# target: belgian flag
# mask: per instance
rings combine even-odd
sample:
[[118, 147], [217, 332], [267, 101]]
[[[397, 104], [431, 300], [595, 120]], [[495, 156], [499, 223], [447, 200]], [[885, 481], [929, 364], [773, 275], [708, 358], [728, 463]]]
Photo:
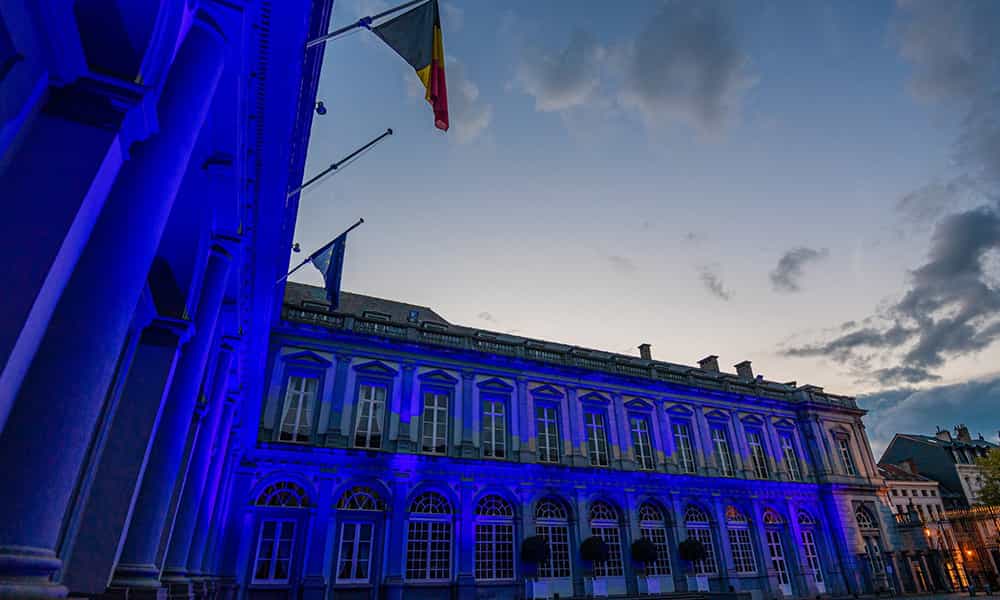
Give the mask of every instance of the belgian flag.
[[441, 25], [437, 0], [432, 0], [419, 6], [371, 29], [414, 68], [426, 90], [425, 99], [432, 105], [436, 127], [447, 132], [449, 125], [443, 44]]

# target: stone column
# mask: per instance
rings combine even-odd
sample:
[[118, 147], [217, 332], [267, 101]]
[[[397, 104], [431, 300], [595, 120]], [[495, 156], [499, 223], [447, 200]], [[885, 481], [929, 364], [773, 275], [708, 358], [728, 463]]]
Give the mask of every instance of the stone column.
[[566, 386], [565, 404], [566, 408], [564, 419], [566, 424], [565, 431], [569, 433], [564, 440], [570, 444], [570, 464], [574, 466], [589, 466], [589, 460], [585, 453], [584, 441], [585, 437], [582, 411], [577, 398], [577, 388], [573, 386]]
[[459, 490], [460, 504], [457, 508], [457, 519], [454, 537], [457, 543], [458, 564], [456, 568], [459, 600], [473, 600], [477, 599], [474, 562], [475, 554], [475, 532], [474, 501], [475, 493], [473, 477], [463, 475]]
[[127, 533], [134, 500], [143, 476], [146, 461], [166, 394], [173, 376], [180, 345], [190, 336], [190, 322], [168, 318], [156, 318], [142, 333], [95, 473], [93, 486], [83, 504], [80, 519], [80, 527], [72, 554], [64, 566], [63, 583], [75, 592], [98, 594], [104, 591], [113, 568], [120, 541]]
[[331, 534], [332, 510], [336, 499], [331, 496], [334, 485], [332, 477], [325, 475], [321, 475], [317, 484], [317, 505], [307, 543], [303, 565], [302, 599], [307, 600], [322, 600], [326, 597], [327, 589], [327, 579], [324, 572], [330, 558], [326, 553], [328, 539]]
[[184, 349], [152, 449], [128, 536], [111, 587], [121, 587], [155, 589], [159, 587], [159, 549], [162, 537], [167, 529], [170, 507], [176, 486], [184, 486], [180, 472], [200, 385], [202, 381], [221, 306], [229, 271], [230, 255], [219, 246], [213, 246], [206, 268], [196, 316], [194, 337]]
[[462, 398], [461, 407], [461, 425], [462, 431], [459, 451], [461, 457], [473, 458], [478, 456], [478, 452], [474, 444], [474, 434], [473, 415], [475, 410], [474, 401], [474, 389], [475, 373], [470, 371], [462, 371], [461, 394]]
[[399, 435], [396, 443], [397, 452], [417, 452], [417, 438], [413, 431], [415, 427], [413, 423], [413, 410], [412, 402], [414, 387], [414, 377], [417, 365], [405, 362], [402, 366], [402, 380], [400, 402]]
[[[386, 556], [386, 560], [383, 570], [383, 583], [385, 590], [385, 597], [389, 600], [399, 600], [403, 599], [405, 564], [406, 559], [404, 543], [390, 543]], [[390, 502], [390, 509], [387, 516], [388, 540], [405, 540], [407, 519], [407, 497], [409, 493], [409, 485], [402, 481], [392, 481], [390, 484], [392, 496]]]
[[203, 494], [205, 499], [201, 505], [198, 513], [187, 564], [187, 573], [191, 576], [200, 576], [203, 572], [202, 568], [209, 532], [216, 524], [213, 518], [217, 511], [219, 497], [221, 490], [221, 484], [220, 480], [225, 464], [230, 441], [232, 437], [232, 424], [236, 403], [236, 397], [230, 395], [225, 399], [215, 447]]
[[326, 435], [326, 445], [343, 448], [351, 446], [351, 423], [347, 424], [345, 429], [343, 422], [343, 407], [350, 401], [345, 397], [353, 391], [347, 390], [348, 371], [353, 357], [347, 354], [339, 353], [336, 356], [335, 378], [333, 396], [330, 403], [331, 411], [328, 428]]
[[64, 588], [51, 584], [50, 577], [61, 565], [54, 551], [84, 457], [115, 371], [116, 362], [182, 178], [222, 70], [224, 58], [224, 40], [218, 32], [199, 22], [193, 25], [174, 62], [158, 107], [161, 133], [134, 147], [133, 158], [122, 168], [54, 312], [0, 436], [0, 470], [19, 485], [6, 489], [0, 502], [3, 513], [19, 517], [0, 522], [0, 596], [64, 594]]
[[190, 460], [187, 476], [172, 533], [163, 572], [164, 578], [172, 584], [177, 583], [181, 588], [188, 583], [187, 564], [197, 516], [203, 501], [203, 494], [210, 464], [210, 452], [216, 442], [224, 408], [224, 398], [230, 378], [230, 369], [234, 353], [233, 347], [223, 342], [217, 356], [215, 369], [209, 389], [206, 419], [197, 435]]
[[634, 453], [632, 446], [631, 430], [622, 395], [615, 391], [611, 396], [611, 405], [609, 409], [618, 443], [611, 453], [609, 464], [618, 468], [626, 468], [627, 463], [632, 470], [636, 468]]
[[523, 377], [516, 377], [516, 389], [513, 404], [518, 405], [518, 417], [516, 421], [518, 429], [517, 437], [520, 443], [517, 458], [520, 462], [532, 463], [536, 461], [537, 440], [535, 430], [535, 416], [533, 402], [527, 390], [527, 380]]

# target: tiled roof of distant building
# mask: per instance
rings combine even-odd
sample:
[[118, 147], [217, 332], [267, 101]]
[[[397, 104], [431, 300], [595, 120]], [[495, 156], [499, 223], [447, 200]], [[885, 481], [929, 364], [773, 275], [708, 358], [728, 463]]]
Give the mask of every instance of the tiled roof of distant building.
[[[434, 322], [446, 325], [450, 324], [447, 320], [428, 307], [342, 291], [337, 312], [363, 316], [366, 312], [387, 315], [392, 322], [405, 323], [411, 320], [411, 311], [416, 311], [417, 322]], [[319, 305], [329, 305], [326, 294], [325, 288], [290, 282], [286, 285], [285, 302], [299, 306], [304, 302], [313, 302]]]
[[935, 482], [928, 478], [896, 465], [885, 463], [878, 463], [879, 475], [884, 479], [892, 481], [901, 481], [914, 482], [930, 483]]
[[944, 448], [953, 447], [971, 446], [985, 448], [995, 448], [1000, 447], [996, 444], [985, 439], [978, 439], [962, 440], [955, 438], [948, 440], [941, 439], [933, 436], [918, 434], [897, 434], [898, 436]]

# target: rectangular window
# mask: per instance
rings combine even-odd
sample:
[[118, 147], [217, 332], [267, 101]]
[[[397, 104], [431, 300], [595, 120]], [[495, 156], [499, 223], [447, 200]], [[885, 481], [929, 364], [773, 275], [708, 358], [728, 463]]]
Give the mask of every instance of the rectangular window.
[[559, 449], [558, 420], [556, 407], [536, 406], [536, 427], [538, 446], [538, 458], [539, 462], [558, 463], [560, 453]]
[[769, 479], [769, 470], [763, 442], [760, 432], [754, 431], [747, 431], [747, 436], [754, 476], [759, 479]]
[[[852, 476], [856, 476], [857, 472], [850, 446], [849, 440], [845, 437], [838, 437], [837, 442], [847, 475]], [[904, 491], [904, 495], [906, 495], [905, 490]]]
[[422, 451], [431, 454], [447, 454], [448, 402], [449, 404], [449, 396], [443, 393], [427, 392], [424, 395], [424, 403], [422, 419]]
[[876, 538], [864, 537], [866, 552], [872, 572], [877, 576], [884, 576], [885, 572], [885, 564], [883, 559], [879, 542]]
[[312, 433], [313, 421], [313, 413], [318, 385], [318, 379], [310, 377], [289, 376], [287, 384], [282, 416], [279, 441], [308, 442]]
[[816, 582], [823, 582], [823, 576], [813, 531], [805, 528], [802, 532], [802, 540], [809, 570], [813, 572]]
[[646, 574], [653, 576], [671, 575], [669, 547], [667, 543], [667, 539], [666, 530], [661, 526], [642, 526], [640, 530], [641, 537], [646, 539], [653, 543], [657, 550], [657, 560], [646, 565]]
[[789, 476], [792, 481], [802, 481], [802, 476], [801, 469], [797, 453], [794, 444], [794, 440], [791, 433], [787, 432], [780, 433], [780, 442], [784, 461], [788, 470]]
[[604, 420], [604, 415], [599, 413], [589, 412], [585, 414], [585, 426], [588, 452], [591, 466], [609, 466], [607, 441]]
[[608, 557], [606, 561], [602, 562], [595, 562], [593, 565], [594, 577], [620, 577], [624, 575], [620, 534], [619, 527], [591, 527], [592, 535], [598, 537], [604, 541], [608, 550]]
[[336, 579], [337, 583], [368, 583], [370, 574], [370, 564], [372, 552], [373, 528], [373, 523], [360, 523], [346, 522], [342, 524], [338, 565]]
[[891, 491], [892, 496], [898, 496], [898, 489], [893, 488]]
[[707, 555], [704, 560], [692, 562], [692, 566], [695, 574], [700, 575], [715, 574], [717, 571], [717, 565], [710, 531], [704, 527], [689, 527], [687, 530], [688, 537], [696, 540], [702, 543], [705, 547], [707, 551]]
[[267, 519], [261, 523], [254, 566], [253, 583], [287, 583], [289, 579], [295, 531], [295, 522], [291, 520], [285, 520]]
[[498, 458], [506, 458], [506, 403], [501, 400], [487, 400], [483, 401], [482, 422], [483, 426], [482, 441], [483, 453], [485, 457]]
[[727, 432], [725, 426], [716, 426], [711, 428], [711, 435], [713, 444], [713, 448], [719, 465], [721, 475], [727, 477], [734, 477], [734, 463], [730, 448]]
[[768, 548], [773, 569], [778, 577], [779, 584], [784, 585], [790, 584], [788, 571], [779, 534], [776, 530], [767, 530], [766, 535]]
[[355, 447], [377, 449], [381, 448], [385, 406], [387, 392], [386, 387], [379, 385], [362, 384], [359, 388], [359, 393], [354, 443]]
[[688, 473], [695, 473], [696, 469], [692, 444], [690, 426], [685, 423], [673, 423], [672, 428], [673, 435], [677, 456], [678, 466], [681, 472]]
[[549, 560], [538, 565], [538, 577], [543, 578], [567, 578], [571, 576], [568, 526], [564, 525], [536, 525], [536, 534], [546, 540], [549, 546], [550, 553]]
[[735, 572], [743, 574], [751, 574], [757, 572], [753, 550], [748, 529], [743, 527], [734, 527], [728, 529], [729, 538], [734, 564]]
[[411, 520], [408, 525], [406, 579], [412, 581], [447, 581], [450, 577], [451, 535], [451, 523], [443, 521], [433, 521]]
[[651, 470], [655, 469], [655, 462], [653, 454], [652, 444], [648, 419], [642, 416], [632, 416], [630, 419], [630, 424], [632, 439], [636, 462], [640, 469]]
[[504, 523], [476, 523], [476, 553], [475, 578], [479, 581], [501, 581], [514, 579], [514, 540], [513, 525]]

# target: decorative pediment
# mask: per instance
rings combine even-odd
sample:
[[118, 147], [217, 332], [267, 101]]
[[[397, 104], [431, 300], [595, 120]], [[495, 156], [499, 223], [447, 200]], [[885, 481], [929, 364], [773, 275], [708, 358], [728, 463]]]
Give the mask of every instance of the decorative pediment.
[[454, 386], [459, 380], [445, 371], [438, 369], [419, 374], [418, 379], [425, 384], [435, 384], [449, 386]]
[[485, 391], [499, 393], [510, 393], [514, 390], [513, 386], [502, 380], [494, 377], [478, 383], [477, 385], [481, 391]]
[[398, 372], [379, 360], [374, 360], [354, 366], [355, 371], [360, 374], [377, 377], [394, 377]]
[[709, 420], [720, 421], [729, 421], [730, 415], [720, 410], [716, 409], [711, 409], [713, 410], [708, 410], [705, 414], [705, 418]]
[[563, 399], [564, 393], [560, 389], [548, 384], [543, 384], [543, 385], [536, 387], [531, 390], [531, 393], [534, 398], [541, 398], [555, 400]]
[[324, 368], [331, 366], [332, 362], [312, 351], [306, 350], [285, 355], [281, 357], [283, 361], [290, 363], [294, 363], [298, 365], [306, 365]]
[[686, 406], [680, 404], [676, 404], [665, 408], [668, 414], [676, 416], [690, 417], [694, 414], [693, 410]]
[[647, 400], [640, 398], [632, 398], [627, 401], [624, 404], [626, 408], [634, 410], [643, 410], [647, 411], [652, 410], [653, 406], [652, 403]]
[[746, 425], [757, 426], [764, 426], [764, 420], [760, 417], [756, 415], [750, 414], [741, 417], [741, 421]]
[[788, 429], [794, 429], [795, 425], [790, 419], [786, 418], [779, 418], [773, 421], [773, 426], [777, 428]]
[[582, 403], [601, 404], [610, 404], [610, 398], [596, 391], [591, 391], [579, 397], [579, 401]]

